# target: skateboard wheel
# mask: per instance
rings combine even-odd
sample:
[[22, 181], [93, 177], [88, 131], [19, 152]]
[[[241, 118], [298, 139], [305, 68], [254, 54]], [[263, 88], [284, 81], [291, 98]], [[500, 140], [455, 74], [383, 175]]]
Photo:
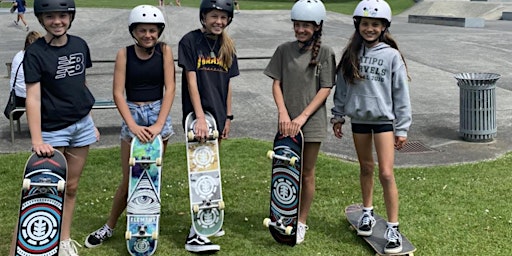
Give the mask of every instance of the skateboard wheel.
[[213, 139], [217, 139], [219, 137], [219, 133], [218, 130], [214, 130], [212, 133], [212, 135]]
[[156, 232], [152, 233], [152, 238], [153, 240], [157, 240], [158, 238], [158, 234], [159, 233]]
[[295, 164], [297, 161], [298, 160], [297, 157], [291, 157], [289, 163], [291, 165], [295, 165]]
[[195, 204], [197, 205], [193, 205], [193, 212], [195, 213], [199, 212], [199, 205]]
[[273, 159], [275, 154], [275, 152], [271, 150], [270, 149], [267, 153], [267, 157], [270, 159]]
[[193, 131], [189, 131], [187, 134], [187, 137], [189, 141], [195, 140], [194, 139], [195, 135], [194, 135]]
[[162, 158], [159, 157], [155, 159], [157, 160], [155, 161], [157, 166], [161, 166], [162, 164]]
[[130, 240], [132, 235], [130, 231], [126, 231], [125, 234], [125, 238], [126, 240]]
[[285, 229], [285, 234], [287, 235], [291, 235], [293, 228], [292, 226], [287, 226]]
[[129, 157], [129, 166], [134, 166], [135, 164], [135, 158], [131, 157], [130, 159]]
[[31, 180], [29, 179], [23, 179], [23, 186], [22, 184], [23, 190], [29, 190], [30, 188]]
[[218, 205], [219, 210], [223, 210], [225, 207], [225, 203], [222, 201], [220, 201]]
[[66, 182], [62, 180], [59, 180], [57, 184], [57, 190], [60, 192], [64, 191], [66, 184]]
[[269, 225], [271, 221], [271, 219], [270, 218], [266, 218], [263, 220], [263, 224], [265, 227], [269, 227]]

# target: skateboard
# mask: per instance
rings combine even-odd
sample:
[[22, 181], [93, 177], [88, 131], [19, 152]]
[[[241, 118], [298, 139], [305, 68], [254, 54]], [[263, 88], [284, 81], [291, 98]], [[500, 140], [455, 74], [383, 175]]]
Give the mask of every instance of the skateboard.
[[[374, 212], [374, 216], [376, 223], [373, 228], [373, 232], [372, 236], [361, 236], [374, 250], [376, 252], [375, 256], [394, 255], [406, 255], [413, 256], [416, 249], [406, 237], [402, 233], [402, 252], [399, 253], [389, 254], [384, 253], [384, 247], [387, 241], [384, 237], [384, 234], [386, 230], [386, 220], [381, 216], [375, 213]], [[345, 207], [345, 215], [351, 226], [349, 227], [352, 229], [357, 230], [358, 223], [360, 218], [362, 214], [362, 204], [353, 204]]]
[[127, 203], [127, 230], [125, 234], [128, 252], [132, 255], [136, 256], [151, 255], [156, 251], [158, 235], [161, 206], [160, 187], [161, 189], [161, 171], [163, 148], [162, 138], [159, 134], [153, 141], [147, 143], [143, 143], [136, 137], [132, 138], [129, 162], [130, 169], [130, 173]]
[[62, 217], [64, 206], [64, 200], [67, 170], [67, 163], [65, 158], [61, 152], [55, 150], [54, 155], [50, 157], [40, 157], [33, 153], [28, 159], [25, 166], [21, 195], [21, 200], [17, 230], [16, 255], [58, 255]]
[[10, 13], [14, 13], [17, 8], [17, 6], [12, 6], [10, 9]]
[[209, 112], [205, 112], [206, 121], [209, 128], [209, 136], [203, 140], [196, 140], [194, 128], [196, 121], [194, 113], [188, 114], [185, 121], [187, 159], [189, 186], [190, 208], [191, 211], [192, 225], [197, 234], [208, 237], [215, 234], [222, 228], [224, 217], [224, 210], [225, 206], [222, 195], [222, 188], [220, 164], [219, 152], [217, 139], [219, 135], [214, 117]]
[[296, 244], [297, 232], [300, 204], [300, 194], [302, 175], [302, 165], [303, 135], [301, 131], [294, 137], [284, 136], [278, 132], [275, 137], [273, 144], [273, 150], [267, 152], [267, 157], [272, 159], [272, 169], [270, 195], [270, 213], [269, 218], [265, 218], [263, 222], [264, 226], [268, 227], [272, 236], [277, 242], [293, 246]]

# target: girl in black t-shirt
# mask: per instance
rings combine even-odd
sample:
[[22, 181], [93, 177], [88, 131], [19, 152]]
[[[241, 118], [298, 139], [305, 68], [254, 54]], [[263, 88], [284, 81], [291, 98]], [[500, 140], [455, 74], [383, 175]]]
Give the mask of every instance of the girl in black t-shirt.
[[[217, 127], [221, 134], [219, 141], [228, 137], [230, 130], [230, 125], [233, 118], [231, 106], [232, 106], [231, 78], [239, 75], [238, 65], [234, 43], [225, 30], [233, 19], [234, 7], [232, 0], [201, 0], [199, 16], [202, 28], [188, 32], [180, 41], [178, 53], [179, 58], [178, 64], [182, 69], [182, 95], [183, 125], [187, 115], [192, 112], [198, 117], [194, 129], [198, 138], [204, 138], [209, 134], [205, 118], [204, 112], [208, 111], [213, 115], [217, 123]], [[192, 227], [185, 243], [186, 250], [193, 252], [216, 251], [220, 250], [220, 246], [211, 243], [208, 238], [197, 235]], [[221, 230], [217, 235], [221, 235], [225, 231]]]
[[95, 100], [86, 85], [85, 70], [92, 66], [89, 49], [87, 44], [83, 39], [67, 34], [75, 16], [75, 5], [74, 0], [34, 0], [34, 12], [39, 22], [46, 31], [44, 37], [38, 39], [26, 49], [23, 67], [25, 72], [26, 92], [26, 112], [31, 136], [32, 150], [39, 156], [52, 156], [55, 150], [61, 151], [66, 158], [68, 166], [59, 250], [61, 255], [77, 255], [76, 241], [70, 239], [71, 225], [79, 180], [89, 152], [89, 145], [99, 140], [99, 133], [95, 126], [90, 113]]

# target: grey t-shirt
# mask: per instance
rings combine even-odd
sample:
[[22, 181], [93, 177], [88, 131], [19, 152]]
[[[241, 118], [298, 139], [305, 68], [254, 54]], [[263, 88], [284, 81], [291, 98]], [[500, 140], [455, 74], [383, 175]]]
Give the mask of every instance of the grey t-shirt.
[[[301, 114], [302, 112], [314, 98], [320, 88], [332, 88], [335, 83], [335, 56], [334, 51], [330, 47], [322, 45], [319, 50], [318, 59], [320, 64], [316, 66], [310, 66], [309, 63], [311, 59], [311, 50], [304, 52], [300, 52], [297, 40], [279, 45], [263, 73], [275, 80], [280, 81], [286, 107], [291, 118], [293, 119]], [[322, 142], [325, 138], [327, 134], [327, 120], [325, 103], [314, 113], [310, 116], [308, 120], [302, 128], [304, 136], [305, 142]]]

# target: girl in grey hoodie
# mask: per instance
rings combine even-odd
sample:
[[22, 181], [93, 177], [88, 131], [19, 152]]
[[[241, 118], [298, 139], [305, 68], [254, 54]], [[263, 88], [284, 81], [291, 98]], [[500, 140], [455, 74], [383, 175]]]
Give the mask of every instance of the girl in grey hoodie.
[[345, 49], [337, 69], [337, 79], [334, 97], [333, 117], [331, 121], [336, 138], [342, 138], [342, 126], [345, 121], [344, 116], [350, 117], [354, 142], [360, 166], [360, 180], [363, 203], [363, 212], [359, 222], [358, 234], [362, 236], [371, 236], [375, 220], [373, 216], [373, 177], [375, 164], [372, 153], [372, 142], [374, 143], [378, 159], [379, 179], [383, 188], [385, 204], [388, 218], [386, 235], [387, 243], [384, 249], [385, 253], [399, 253], [402, 249], [402, 240], [398, 226], [398, 191], [393, 172], [394, 160], [394, 150], [402, 148], [407, 139], [407, 133], [412, 121], [408, 83], [409, 79], [406, 65], [395, 41], [388, 30], [391, 23], [391, 10], [388, 4], [382, 0], [362, 0], [356, 8], [353, 15], [355, 28], [355, 32]]

